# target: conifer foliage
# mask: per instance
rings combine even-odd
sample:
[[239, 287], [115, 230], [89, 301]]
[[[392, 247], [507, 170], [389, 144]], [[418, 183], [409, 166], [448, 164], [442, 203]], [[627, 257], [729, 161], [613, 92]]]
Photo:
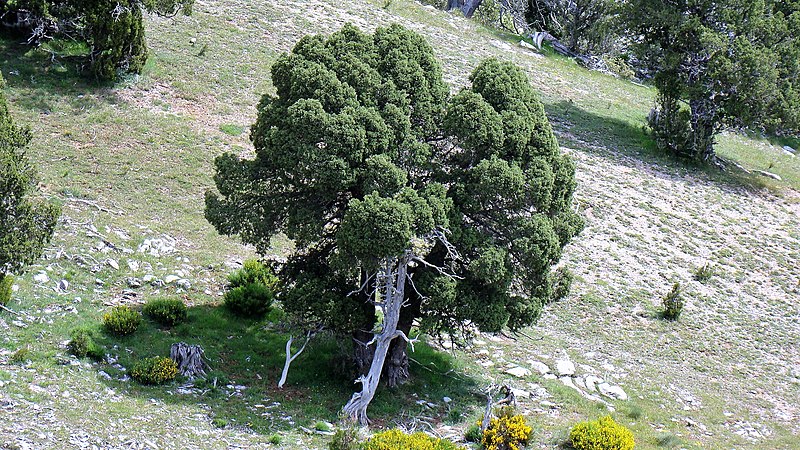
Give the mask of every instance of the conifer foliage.
[[51, 39], [62, 39], [84, 43], [88, 48], [88, 67], [98, 80], [114, 80], [122, 73], [140, 73], [147, 59], [147, 48], [144, 35], [143, 11], [165, 16], [172, 16], [180, 12], [190, 14], [194, 0], [123, 0], [110, 2], [106, 0], [1, 0], [0, 5], [0, 15], [4, 18], [3, 22], [9, 26], [23, 29], [29, 33], [29, 42], [38, 44]]
[[37, 199], [37, 173], [26, 156], [25, 149], [31, 138], [30, 130], [15, 125], [10, 115], [3, 90], [5, 81], [0, 76], [0, 287], [5, 278], [20, 271], [40, 257], [43, 247], [51, 239], [60, 210], [54, 205]]
[[[271, 236], [283, 231], [297, 247], [279, 273], [284, 289], [280, 297], [285, 311], [310, 326], [351, 334], [361, 343], [368, 342], [376, 326], [375, 273], [387, 260], [398, 261], [405, 255], [422, 255], [419, 262], [409, 264], [398, 328], [407, 337], [413, 322], [419, 321], [423, 331], [456, 333], [473, 325], [485, 330], [517, 329], [533, 323], [553, 294], [549, 273], [564, 247], [583, 225], [570, 207], [575, 184], [573, 162], [560, 152], [541, 103], [520, 68], [491, 58], [481, 63], [470, 76], [471, 86], [451, 97], [431, 47], [421, 36], [398, 25], [378, 29], [370, 36], [349, 25], [330, 36], [305, 36], [271, 67], [275, 93], [262, 96], [251, 135], [257, 154], [253, 160], [226, 153], [216, 159], [215, 191], [206, 193], [206, 217], [223, 234], [238, 235], [264, 255], [269, 249]], [[406, 341], [396, 338], [384, 374], [392, 385], [407, 377]], [[356, 345], [356, 363], [366, 362], [370, 356]]]
[[665, 2], [661, 0], [631, 0], [627, 5], [627, 26], [640, 59], [655, 75], [655, 84], [659, 92], [657, 106], [650, 115], [650, 124], [658, 145], [678, 155], [710, 162], [714, 157], [714, 138], [725, 126], [747, 127], [780, 133], [796, 132], [800, 127], [800, 25], [800, 2], [792, 0], [682, 0]]

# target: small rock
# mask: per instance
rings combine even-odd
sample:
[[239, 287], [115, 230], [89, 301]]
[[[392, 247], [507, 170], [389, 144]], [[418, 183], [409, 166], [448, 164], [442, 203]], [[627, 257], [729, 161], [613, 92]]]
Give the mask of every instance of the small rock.
[[581, 389], [587, 389], [585, 382], [583, 377], [575, 377], [574, 380], [575, 385]]
[[189, 290], [191, 288], [191, 284], [188, 280], [184, 279], [181, 279], [176, 282], [176, 286], [180, 288], [185, 290]]
[[603, 383], [602, 379], [596, 376], [592, 375], [587, 375], [584, 380], [586, 387], [587, 390], [591, 391], [595, 391], [597, 390], [596, 386], [601, 383]]
[[531, 367], [541, 375], [544, 375], [551, 372], [550, 368], [545, 363], [538, 361], [530, 361]]
[[559, 377], [559, 382], [560, 381], [566, 386], [576, 390], [580, 392], [580, 390], [573, 382], [573, 381], [572, 377], [568, 376], [561, 376], [563, 377]]
[[786, 145], [782, 147], [783, 151], [789, 154], [794, 155], [796, 152], [797, 151], [793, 148], [787, 145]]
[[149, 283], [156, 279], [156, 278], [154, 275], [150, 274], [146, 274], [142, 279], [143, 282], [145, 283]]
[[522, 367], [516, 366], [505, 370], [505, 373], [512, 375], [519, 378], [523, 378], [531, 375], [531, 371], [527, 369]]
[[189, 39], [189, 43], [192, 45], [193, 45], [196, 43], [197, 39], [194, 37], [193, 37]]
[[452, 402], [452, 399], [450, 397], [445, 396], [442, 400], [444, 403], [448, 403]]
[[119, 265], [117, 261], [113, 259], [109, 259], [105, 261], [109, 266], [115, 270], [119, 270]]
[[180, 277], [176, 275], [167, 275], [164, 280], [166, 284], [171, 284], [181, 279], [180, 278]]
[[542, 378], [550, 380], [554, 380], [558, 378], [555, 374], [551, 373], [548, 373], [542, 376], [544, 377]]
[[614, 386], [604, 382], [597, 385], [597, 388], [602, 395], [612, 398], [620, 400], [627, 400], [628, 396], [620, 386]]
[[139, 270], [140, 264], [138, 261], [129, 259], [127, 262], [129, 268], [132, 272], [136, 272]]
[[539, 402], [539, 405], [543, 407], [553, 409], [557, 409], [558, 407], [559, 406], [555, 403], [545, 400]]
[[520, 46], [527, 49], [531, 50], [536, 51], [538, 50], [536, 46], [529, 43], [523, 40], [522, 39], [519, 43]]
[[66, 280], [63, 279], [59, 281], [57, 287], [58, 291], [62, 292], [66, 292], [66, 291], [69, 287], [69, 282]]
[[96, 278], [95, 280], [95, 284], [99, 286], [103, 286], [105, 283], [102, 279]]
[[99, 372], [98, 370], [98, 375], [102, 378], [103, 378], [107, 380], [111, 380], [112, 378], [109, 374], [104, 371], [100, 370]]
[[530, 392], [524, 390], [511, 388], [511, 390], [515, 397], [515, 398], [520, 399], [527, 399], [531, 397], [531, 396]]
[[131, 288], [138, 288], [142, 286], [142, 282], [139, 278], [131, 277], [126, 279], [126, 281], [127, 285]]
[[571, 376], [575, 374], [575, 365], [571, 361], [565, 360], [560, 360], [556, 362], [556, 373], [560, 376]]
[[36, 274], [33, 278], [35, 282], [40, 283], [46, 283], [50, 280], [47, 274], [43, 272], [41, 272]]

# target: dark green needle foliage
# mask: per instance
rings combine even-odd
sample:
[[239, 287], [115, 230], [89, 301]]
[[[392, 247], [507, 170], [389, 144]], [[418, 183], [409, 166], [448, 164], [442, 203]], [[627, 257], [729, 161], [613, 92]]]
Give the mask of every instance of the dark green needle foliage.
[[[25, 148], [33, 136], [28, 129], [15, 125], [10, 115], [3, 90], [5, 83], [0, 76], [0, 290], [10, 292], [10, 281], [4, 281], [14, 273], [18, 273], [41, 256], [43, 248], [49, 241], [53, 233], [60, 210], [54, 205], [39, 199], [38, 174], [26, 155]], [[4, 295], [0, 291], [0, 303], [5, 303]]]
[[[419, 35], [398, 25], [377, 29], [373, 36], [348, 25], [330, 36], [305, 36], [271, 68], [276, 93], [264, 95], [258, 106], [258, 118], [250, 133], [257, 153], [252, 161], [228, 153], [216, 158], [215, 191], [206, 194], [206, 217], [222, 234], [237, 235], [265, 255], [272, 236], [281, 231], [296, 243], [296, 250], [278, 274], [284, 287], [280, 299], [286, 311], [303, 322], [346, 333], [373, 329], [376, 316], [367, 289], [353, 295], [348, 294], [372, 283], [367, 276], [382, 261], [412, 248], [426, 260], [408, 268], [414, 283], [408, 282], [405, 291], [409, 298], [398, 327], [407, 331], [414, 319], [421, 319], [425, 331], [458, 331], [471, 322], [486, 330], [523, 327], [535, 321], [553, 293], [549, 273], [565, 245], [582, 228], [582, 220], [570, 209], [575, 183], [573, 162], [561, 154], [542, 106], [522, 71], [512, 64], [491, 59], [480, 63], [471, 76], [472, 86], [451, 97], [430, 45]], [[454, 260], [443, 241], [421, 240], [437, 231], [444, 234], [460, 257]], [[458, 277], [445, 276], [432, 266], [443, 268]]]
[[[29, 41], [38, 44], [53, 38], [85, 43], [87, 50], [88, 67], [96, 78], [102, 80], [114, 80], [122, 73], [140, 73], [147, 59], [147, 47], [145, 41], [143, 21], [143, 11], [164, 16], [172, 16], [180, 12], [190, 14], [194, 0], [121, 0], [117, 1], [99, 0], [0, 0], [0, 14], [7, 18], [6, 22], [30, 32]], [[13, 22], [12, 17], [23, 19]]]
[[714, 159], [714, 137], [726, 127], [747, 127], [781, 134], [797, 132], [800, 126], [800, 3], [796, 0], [680, 0], [666, 2], [662, 0], [633, 0], [627, 3], [627, 25], [641, 61], [654, 73], [654, 80], [659, 92], [656, 107], [650, 115], [649, 122], [658, 145], [680, 156], [706, 161]]

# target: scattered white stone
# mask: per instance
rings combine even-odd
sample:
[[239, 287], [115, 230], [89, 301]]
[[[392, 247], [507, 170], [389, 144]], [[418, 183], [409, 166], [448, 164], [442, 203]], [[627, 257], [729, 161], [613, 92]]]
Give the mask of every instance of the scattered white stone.
[[531, 360], [533, 361], [529, 361], [530, 364], [533, 369], [541, 375], [544, 375], [551, 372], [550, 368], [545, 363], [538, 361]]
[[188, 280], [184, 279], [179, 279], [181, 280], [176, 281], [176, 286], [180, 288], [185, 290], [189, 290], [191, 288], [191, 284]]
[[621, 387], [612, 385], [604, 382], [597, 385], [597, 388], [602, 395], [612, 398], [620, 400], [627, 400], [628, 396]]
[[140, 264], [138, 261], [129, 259], [127, 262], [127, 264], [129, 268], [132, 272], [136, 272], [139, 270]]
[[558, 378], [555, 374], [549, 373], [546, 374], [542, 376], [544, 377], [542, 378], [550, 380], [554, 380]]
[[786, 145], [782, 147], [783, 151], [794, 156], [796, 152], [797, 151], [793, 148], [787, 145]]
[[119, 265], [117, 261], [113, 259], [109, 259], [105, 261], [109, 266], [115, 270], [119, 270]]
[[166, 284], [171, 284], [181, 279], [180, 278], [180, 277], [176, 275], [167, 275], [164, 280]]
[[69, 283], [67, 280], [63, 279], [58, 282], [57, 286], [57, 290], [60, 292], [66, 292], [66, 291], [69, 287]]
[[156, 278], [154, 275], [150, 274], [146, 274], [142, 279], [143, 282], [145, 283], [149, 283], [155, 280]]
[[444, 398], [442, 399], [444, 403], [449, 403], [453, 400], [449, 397], [445, 396], [446, 397], [442, 397]]
[[556, 374], [560, 376], [571, 376], [575, 374], [575, 365], [571, 361], [565, 360], [560, 360], [556, 362]]
[[574, 380], [575, 385], [581, 389], [587, 389], [585, 382], [583, 377], [575, 377]]
[[531, 375], [531, 371], [527, 369], [522, 367], [516, 366], [505, 370], [505, 374], [506, 373], [519, 378], [523, 378]]
[[43, 272], [41, 272], [36, 274], [33, 278], [35, 282], [40, 283], [46, 283], [50, 280], [47, 274]]
[[584, 380], [586, 387], [587, 391], [596, 391], [597, 389], [597, 385], [604, 382], [603, 381], [602, 379], [596, 376], [592, 375], [587, 375]]
[[572, 377], [568, 376], [561, 376], [563, 377], [559, 377], [559, 382], [560, 381], [566, 386], [576, 390], [580, 392], [580, 389], [574, 384], [573, 379]]
[[553, 409], [557, 409], [558, 407], [558, 405], [557, 404], [546, 400], [543, 400], [539, 402], [539, 405], [543, 407]]
[[527, 399], [531, 397], [531, 396], [530, 392], [524, 390], [511, 388], [511, 390], [515, 397], [515, 398], [520, 399]]
[[134, 277], [126, 278], [126, 282], [129, 288], [138, 288], [142, 286], [142, 280], [139, 279]]

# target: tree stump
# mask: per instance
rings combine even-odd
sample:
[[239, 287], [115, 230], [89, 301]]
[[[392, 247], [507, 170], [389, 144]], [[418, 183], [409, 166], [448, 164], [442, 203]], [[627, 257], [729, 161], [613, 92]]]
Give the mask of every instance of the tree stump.
[[204, 359], [204, 349], [199, 345], [190, 345], [183, 342], [172, 344], [170, 351], [170, 357], [176, 364], [181, 375], [191, 378], [199, 377], [203, 378], [206, 374], [205, 370], [210, 368]]

